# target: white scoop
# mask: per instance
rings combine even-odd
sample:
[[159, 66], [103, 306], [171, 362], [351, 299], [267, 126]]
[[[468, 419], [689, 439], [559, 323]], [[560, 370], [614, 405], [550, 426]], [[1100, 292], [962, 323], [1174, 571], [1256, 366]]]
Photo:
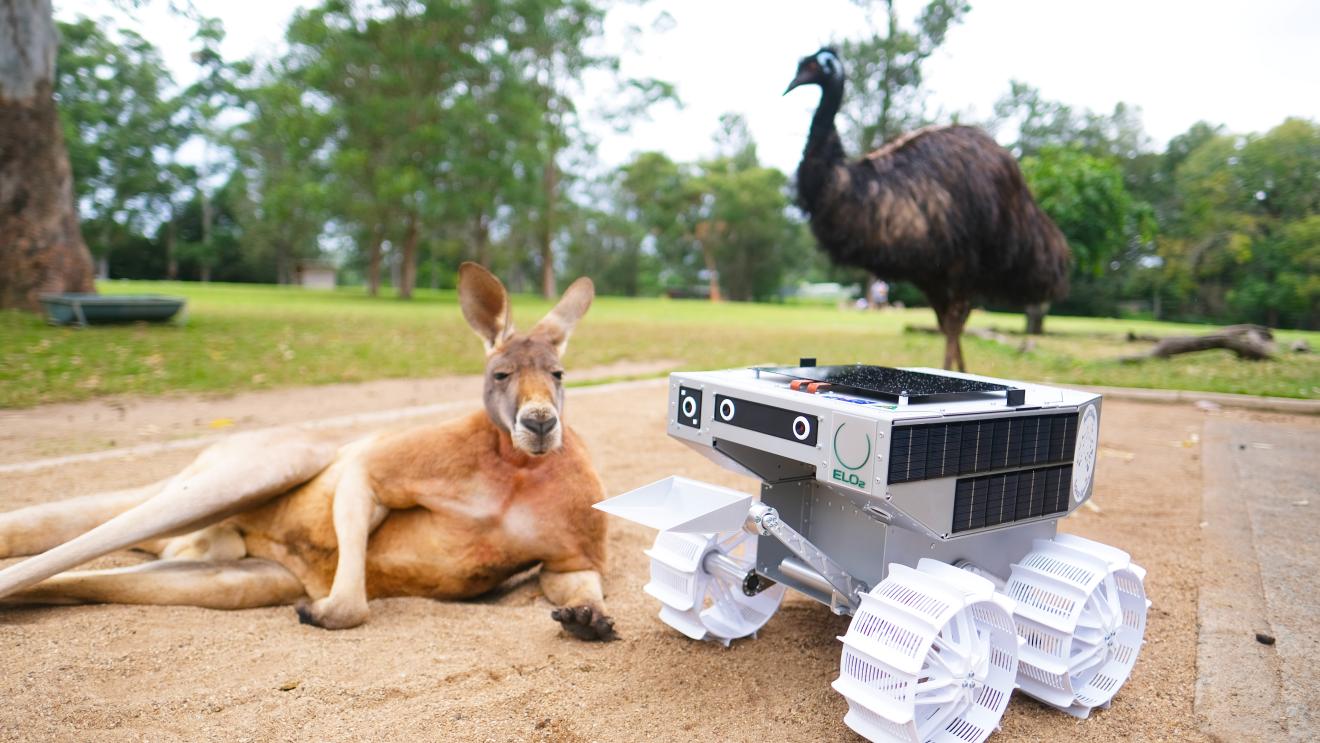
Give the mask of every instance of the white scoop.
[[677, 476], [672, 476], [596, 504], [594, 508], [657, 530], [690, 533], [713, 533], [740, 529], [746, 519], [753, 496], [739, 491]]

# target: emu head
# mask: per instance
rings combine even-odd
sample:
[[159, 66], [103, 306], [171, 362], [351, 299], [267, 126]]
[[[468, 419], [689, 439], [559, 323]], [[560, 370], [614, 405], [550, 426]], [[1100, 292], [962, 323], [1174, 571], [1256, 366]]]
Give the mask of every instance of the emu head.
[[539, 456], [556, 450], [563, 444], [560, 420], [564, 400], [562, 355], [572, 330], [588, 309], [594, 296], [594, 285], [588, 277], [578, 278], [565, 292], [555, 307], [526, 334], [516, 333], [512, 324], [508, 295], [498, 278], [476, 263], [466, 262], [460, 266], [459, 287], [460, 305], [465, 318], [484, 344], [487, 356], [483, 397], [487, 414], [495, 424], [510, 434], [514, 447], [528, 454]]
[[832, 48], [825, 47], [810, 55], [803, 57], [799, 62], [796, 75], [786, 89], [784, 95], [801, 85], [819, 85], [824, 87], [828, 84], [842, 84], [844, 73], [843, 66], [836, 53]]

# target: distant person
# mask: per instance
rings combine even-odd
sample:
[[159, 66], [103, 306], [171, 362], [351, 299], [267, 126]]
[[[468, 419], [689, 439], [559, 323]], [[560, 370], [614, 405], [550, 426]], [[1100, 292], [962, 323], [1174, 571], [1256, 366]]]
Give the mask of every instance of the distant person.
[[889, 286], [885, 281], [878, 279], [873, 279], [869, 286], [867, 295], [870, 308], [875, 309], [881, 309], [888, 306]]

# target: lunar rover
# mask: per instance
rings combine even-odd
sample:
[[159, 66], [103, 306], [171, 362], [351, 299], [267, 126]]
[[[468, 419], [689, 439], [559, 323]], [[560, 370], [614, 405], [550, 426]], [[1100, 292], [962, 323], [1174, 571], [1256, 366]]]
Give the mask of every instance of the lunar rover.
[[1085, 392], [934, 370], [862, 366], [820, 366], [805, 358], [799, 366], [674, 373], [669, 380], [668, 433], [723, 466], [762, 480], [760, 497], [680, 477], [669, 478], [597, 504], [601, 510], [660, 530], [650, 551], [650, 580], [643, 590], [661, 602], [660, 619], [689, 638], [725, 643], [757, 633], [775, 612], [789, 587], [853, 618], [842, 641], [840, 675], [831, 686], [848, 700], [845, 724], [871, 741], [980, 743], [996, 729], [1015, 688], [1079, 718], [1108, 705], [1131, 672], [1143, 641], [1147, 610], [1143, 570], [1119, 549], [1056, 531], [1056, 523], [1092, 496], [1101, 399]]

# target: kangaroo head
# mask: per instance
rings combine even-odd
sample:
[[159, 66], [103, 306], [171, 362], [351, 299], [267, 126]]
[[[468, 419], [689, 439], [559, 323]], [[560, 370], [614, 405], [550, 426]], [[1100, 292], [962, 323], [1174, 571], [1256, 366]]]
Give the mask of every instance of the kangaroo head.
[[564, 401], [562, 356], [574, 327], [588, 309], [594, 296], [594, 285], [588, 277], [579, 278], [570, 285], [554, 308], [526, 334], [516, 333], [513, 326], [507, 292], [498, 278], [477, 263], [465, 262], [459, 268], [459, 298], [464, 317], [484, 344], [487, 356], [483, 398], [488, 415], [500, 428], [509, 431], [514, 447], [531, 455], [542, 455], [558, 449], [562, 443], [562, 427], [560, 423]]

